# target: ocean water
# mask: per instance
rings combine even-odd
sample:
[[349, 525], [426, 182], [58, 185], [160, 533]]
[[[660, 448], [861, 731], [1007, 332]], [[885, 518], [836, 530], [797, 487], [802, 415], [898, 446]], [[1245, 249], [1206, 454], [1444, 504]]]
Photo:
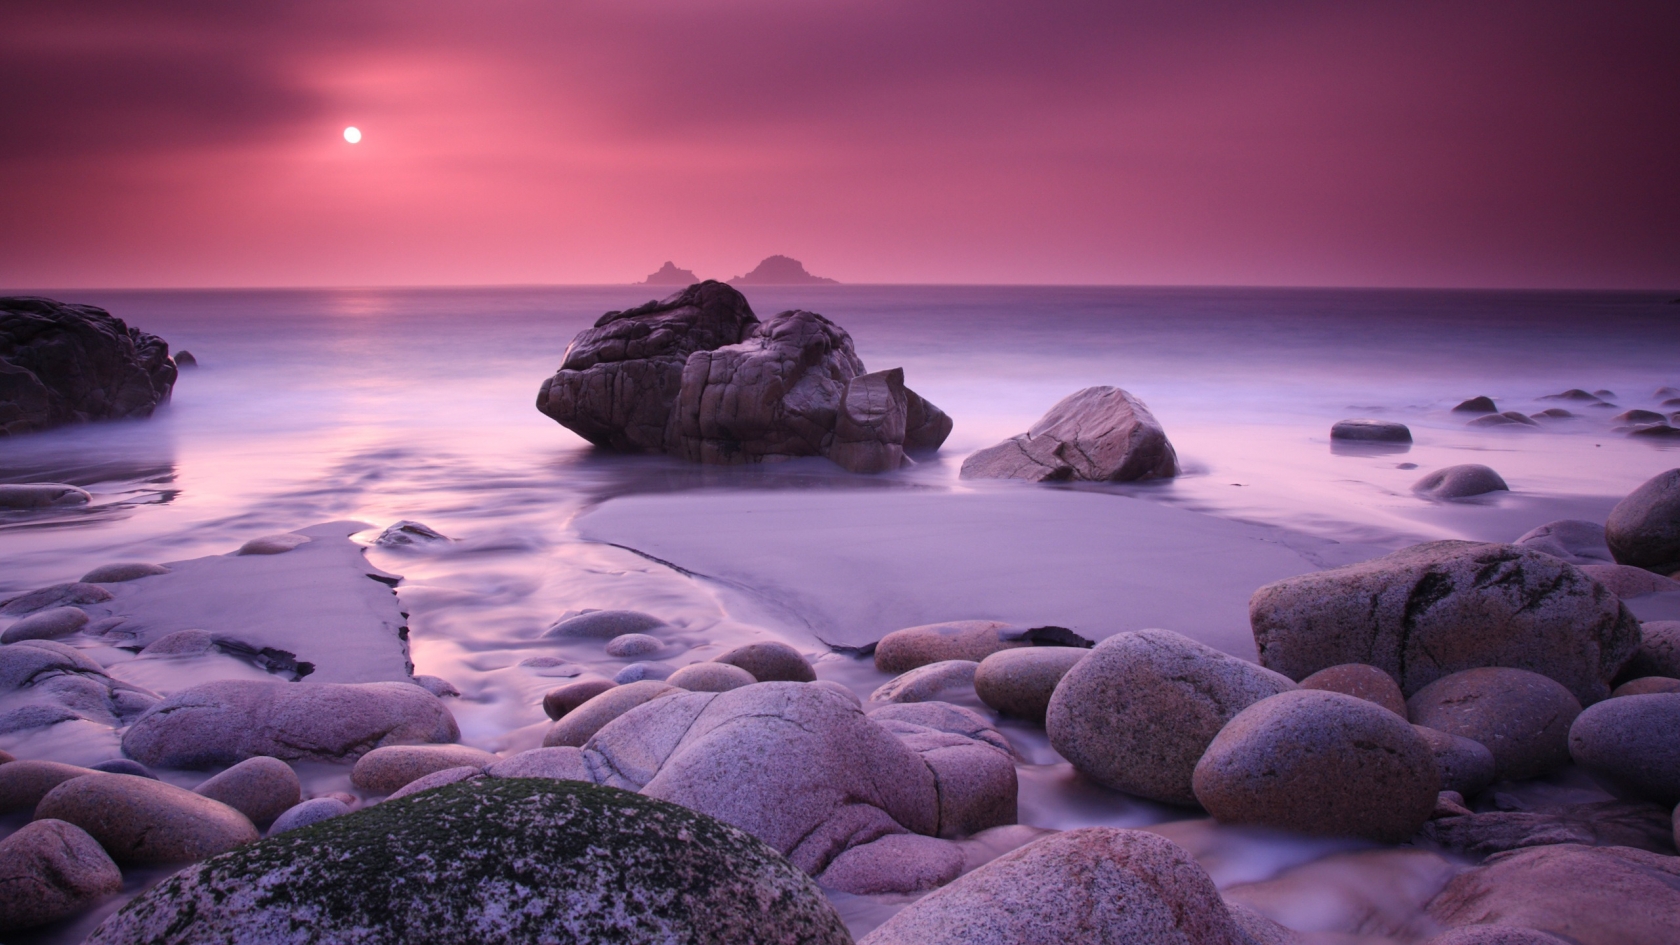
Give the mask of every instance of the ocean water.
[[[662, 457], [604, 455], [536, 411], [533, 397], [573, 336], [607, 310], [639, 304], [659, 292], [644, 287], [40, 292], [65, 301], [96, 304], [199, 358], [155, 417], [0, 440], [0, 481], [71, 481], [95, 494], [91, 507], [52, 513], [0, 513], [0, 596], [71, 579], [109, 560], [168, 561], [229, 552], [250, 538], [344, 518], [378, 527], [416, 519], [458, 540], [436, 551], [369, 550], [374, 563], [401, 576], [416, 671], [444, 676], [464, 691], [454, 708], [467, 742], [502, 751], [536, 744], [543, 728], [540, 695], [582, 669], [610, 673], [615, 664], [568, 651], [564, 667], [529, 665], [543, 629], [569, 609], [629, 606], [685, 623], [695, 635], [694, 659], [745, 639], [784, 638], [820, 660], [819, 673], [867, 694], [884, 679], [865, 661], [822, 655], [835, 640], [875, 636], [918, 611], [908, 602], [860, 616], [841, 603], [877, 593], [906, 599], [950, 584], [1011, 543], [965, 542], [938, 554], [937, 530], [983, 506], [952, 501], [965, 495], [996, 504], [1144, 501], [1246, 529], [1305, 555], [1299, 569], [1351, 561], [1431, 538], [1509, 539], [1553, 518], [1598, 519], [1639, 482], [1680, 463], [1674, 441], [1633, 439], [1613, 428], [1621, 409], [1657, 407], [1656, 389], [1680, 384], [1680, 310], [1662, 294], [1135, 288], [841, 286], [756, 288], [746, 294], [761, 317], [793, 307], [822, 312], [847, 329], [869, 369], [903, 366], [908, 385], [954, 416], [955, 431], [938, 456], [893, 474], [853, 477], [817, 459], [753, 468], [695, 468]], [[1072, 488], [963, 482], [957, 472], [964, 455], [1022, 431], [1059, 398], [1093, 383], [1122, 386], [1148, 403], [1177, 447], [1184, 473], [1170, 482]], [[1007, 725], [1022, 757], [1022, 821], [1039, 827], [1153, 823], [1186, 817], [1082, 784], [1029, 726]], [[1013, 560], [987, 591], [1041, 609], [1149, 594], [1149, 585], [1118, 592], [1078, 512], [1061, 543], [1074, 565]], [[1426, 501], [1409, 486], [1430, 469], [1471, 461], [1495, 467], [1512, 491], [1455, 504]], [[1231, 876], [1252, 878], [1344, 848], [1231, 834]], [[1450, 407], [1481, 393], [1524, 413], [1561, 405], [1579, 416], [1526, 429], [1470, 428]], [[1332, 447], [1329, 425], [1355, 415], [1408, 423], [1416, 441], [1408, 449]], [[615, 540], [613, 529], [670, 538], [727, 580], [665, 566]], [[1243, 628], [1222, 611], [1209, 619], [1208, 642], [1241, 653]], [[841, 897], [856, 930], [868, 928], [897, 905]], [[1606, 392], [1615, 409], [1541, 399], [1570, 388]], [[34, 741], [35, 751], [88, 762], [74, 745]], [[869, 569], [867, 547], [919, 549]], [[758, 543], [777, 548], [778, 568], [744, 559]], [[1254, 590], [1222, 563], [1233, 602]], [[344, 784], [341, 771], [308, 774], [319, 791]], [[726, 542], [705, 524], [722, 509], [733, 525]], [[755, 535], [746, 515], [788, 507]], [[847, 521], [870, 522], [868, 535], [834, 540]], [[1078, 613], [1093, 637], [1123, 628]], [[1148, 554], [1152, 535], [1117, 536]], [[151, 679], [163, 691], [198, 680]], [[928, 620], [988, 615], [938, 612]]]

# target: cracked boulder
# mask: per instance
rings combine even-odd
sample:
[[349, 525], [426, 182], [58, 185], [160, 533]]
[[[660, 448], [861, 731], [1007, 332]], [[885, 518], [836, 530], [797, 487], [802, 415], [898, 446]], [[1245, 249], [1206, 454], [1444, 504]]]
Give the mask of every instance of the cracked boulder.
[[66, 304], [40, 297], [0, 297], [0, 435], [25, 433], [64, 425], [116, 419], [147, 417], [169, 398], [178, 372], [164, 339], [132, 328], [100, 307]]
[[1358, 662], [1376, 666], [1394, 677], [1408, 697], [1437, 679], [1467, 669], [1496, 666], [1530, 670], [1558, 681], [1585, 706], [1609, 696], [1611, 682], [1640, 645], [1640, 624], [1612, 593], [1576, 566], [1553, 556], [1513, 545], [1440, 540], [1418, 545], [1370, 561], [1290, 578], [1260, 588], [1250, 600], [1250, 619], [1262, 665], [1298, 680], [1329, 666]]
[[970, 455], [961, 466], [962, 478], [1003, 478], [1036, 481], [1132, 481], [1175, 477], [1177, 470], [1176, 454], [1163, 429], [1144, 403], [1125, 390], [1109, 386], [1095, 386], [1078, 391], [1058, 402], [1025, 433]]
[[70, 645], [48, 640], [26, 640], [0, 647], [0, 734], [42, 727], [79, 718], [116, 728], [129, 723], [158, 702], [160, 697], [149, 690], [110, 677], [101, 666]]
[[786, 311], [761, 322], [738, 291], [714, 280], [691, 286], [663, 301], [605, 315], [570, 343], [559, 370], [539, 389], [536, 408], [592, 443], [621, 451], [663, 453], [707, 464], [742, 464], [820, 455], [853, 472], [878, 472], [899, 468], [907, 452], [938, 449], [951, 429], [951, 419], [905, 386], [901, 369], [867, 373], [846, 331], [816, 312]]

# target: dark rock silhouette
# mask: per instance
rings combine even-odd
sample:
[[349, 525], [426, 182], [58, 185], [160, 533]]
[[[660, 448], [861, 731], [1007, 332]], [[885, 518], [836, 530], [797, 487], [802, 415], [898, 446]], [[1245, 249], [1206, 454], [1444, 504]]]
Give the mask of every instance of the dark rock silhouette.
[[952, 428], [950, 417], [904, 386], [901, 369], [867, 373], [846, 331], [823, 316], [808, 311], [787, 311], [760, 322], [740, 292], [722, 283], [706, 280], [665, 299], [622, 312], [610, 312], [572, 340], [559, 371], [542, 383], [536, 408], [596, 445], [629, 452], [661, 452], [706, 464], [739, 464], [821, 455], [854, 472], [877, 472], [899, 468], [906, 452], [938, 449]]
[[130, 327], [101, 308], [66, 304], [40, 297], [0, 297], [0, 436], [101, 420], [149, 416], [158, 405], [168, 401], [178, 370], [163, 339]]
[[755, 269], [748, 273], [729, 280], [731, 285], [832, 285], [839, 284], [837, 280], [816, 276], [807, 272], [800, 261], [781, 255], [772, 255], [763, 260]]
[[673, 262], [667, 261], [659, 270], [651, 274], [637, 285], [684, 286], [696, 283], [700, 281], [692, 271], [676, 267]]

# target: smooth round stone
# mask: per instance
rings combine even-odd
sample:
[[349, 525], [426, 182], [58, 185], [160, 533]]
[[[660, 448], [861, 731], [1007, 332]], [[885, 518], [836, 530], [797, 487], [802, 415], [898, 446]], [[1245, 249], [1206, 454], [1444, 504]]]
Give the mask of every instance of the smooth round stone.
[[551, 690], [543, 697], [543, 708], [549, 718], [556, 720], [609, 689], [615, 688], [617, 684], [610, 680], [597, 678], [577, 681]]
[[1569, 935], [1570, 945], [1655, 945], [1673, 942], [1675, 929], [1680, 928], [1680, 858], [1622, 846], [1589, 846], [1576, 843], [1553, 843], [1510, 851], [1487, 859], [1481, 866], [1459, 872], [1427, 905], [1428, 918], [1446, 927], [1468, 926], [1492, 920], [1528, 928], [1554, 929]]
[[1624, 678], [1635, 678], [1649, 676], [1659, 676], [1680, 678], [1680, 621], [1646, 621], [1641, 625], [1642, 637], [1641, 645], [1623, 671]]
[[31, 639], [55, 639], [73, 634], [88, 624], [89, 618], [85, 612], [75, 607], [60, 607], [40, 611], [18, 621], [0, 633], [0, 644], [8, 644]]
[[1509, 487], [1499, 474], [1488, 466], [1477, 464], [1462, 464], [1444, 468], [1431, 473], [1418, 480], [1412, 487], [1414, 492], [1436, 499], [1451, 499], [1469, 497], [1500, 491], [1509, 491]]
[[15, 510], [33, 510], [87, 505], [91, 500], [90, 494], [75, 486], [59, 483], [26, 483], [22, 484], [0, 484], [0, 509]]
[[1497, 413], [1498, 409], [1495, 403], [1491, 398], [1484, 395], [1470, 398], [1460, 403], [1451, 410], [1455, 413], [1461, 413], [1482, 414]]
[[1580, 520], [1557, 520], [1537, 527], [1516, 539], [1513, 544], [1554, 556], [1578, 565], [1614, 563], [1605, 539], [1605, 530], [1602, 524]]
[[813, 682], [816, 678], [814, 668], [799, 651], [784, 643], [773, 641], [766, 641], [736, 647], [714, 658], [712, 661], [736, 666], [749, 672], [759, 682]]
[[982, 620], [965, 620], [925, 625], [900, 629], [888, 634], [877, 643], [873, 656], [875, 667], [880, 671], [897, 675], [927, 664], [950, 660], [979, 661], [1001, 650], [1029, 646], [1031, 641], [1010, 638], [1018, 629], [1007, 623]]
[[145, 577], [170, 573], [170, 569], [161, 565], [139, 562], [118, 562], [100, 566], [89, 572], [81, 578], [82, 582], [91, 584], [122, 583]]
[[622, 610], [597, 610], [585, 612], [558, 622], [546, 632], [544, 636], [609, 640], [620, 635], [632, 633], [645, 633], [651, 630], [668, 626], [663, 620], [641, 612]]
[[613, 682], [622, 685], [630, 683], [646, 681], [662, 681], [674, 672], [674, 667], [667, 663], [652, 661], [640, 661], [623, 667], [613, 675]]
[[260, 756], [243, 761], [208, 779], [195, 788], [196, 793], [228, 805], [244, 814], [259, 827], [266, 827], [282, 813], [298, 804], [301, 797], [301, 783], [292, 768], [283, 761], [272, 757]]
[[0, 841], [0, 932], [11, 932], [36, 927], [74, 914], [122, 888], [122, 877], [118, 867], [94, 839], [78, 827], [60, 820], [44, 819], [27, 824]]
[[1308, 676], [1299, 683], [1301, 689], [1338, 692], [1360, 698], [1388, 709], [1402, 718], [1407, 718], [1405, 698], [1393, 677], [1379, 668], [1365, 664], [1352, 663], [1329, 667]]
[[959, 688], [967, 689], [972, 686], [979, 663], [967, 660], [947, 660], [921, 666], [898, 676], [876, 689], [871, 696], [871, 701], [909, 703], [937, 700], [945, 690]]
[[693, 692], [723, 692], [759, 682], [750, 672], [735, 665], [715, 662], [701, 662], [682, 667], [665, 680], [667, 684]]
[[113, 594], [98, 585], [76, 582], [48, 586], [6, 600], [0, 606], [0, 616], [22, 616], [53, 607], [101, 603], [111, 600]]
[[1580, 714], [1569, 731], [1569, 751], [1576, 763], [1628, 791], [1670, 806], [1680, 802], [1680, 693], [1658, 693], [1611, 699], [1591, 706]]
[[376, 794], [389, 794], [411, 782], [438, 771], [467, 765], [480, 769], [501, 759], [492, 753], [462, 745], [400, 745], [377, 748], [362, 756], [351, 771], [351, 781], [357, 788]]
[[412, 677], [413, 683], [440, 698], [462, 696], [461, 691], [455, 685], [440, 677], [432, 675], [416, 675]]
[[861, 941], [859, 945], [1117, 945], [1250, 945], [1250, 940], [1237, 926], [1209, 876], [1184, 849], [1152, 833], [1104, 827], [1086, 827], [1051, 835], [1001, 856], [903, 908]]
[[167, 634], [141, 649], [141, 655], [152, 657], [189, 657], [207, 654], [215, 645], [214, 637], [210, 632], [200, 629], [186, 629]]
[[1360, 837], [1395, 844], [1410, 838], [1428, 821], [1442, 787], [1430, 747], [1412, 726], [1389, 710], [1353, 696], [1329, 691], [1302, 690], [1281, 693], [1248, 706], [1220, 731], [1195, 767], [1193, 783], [1197, 800], [1220, 822], [1264, 826], [1311, 834]]
[[598, 731], [607, 724], [632, 709], [660, 697], [685, 691], [661, 681], [648, 680], [617, 686], [590, 699], [555, 721], [543, 738], [543, 747], [571, 746], [580, 748]]
[[123, 758], [117, 758], [100, 762], [90, 766], [90, 770], [107, 773], [129, 775], [157, 780], [157, 776], [145, 766], [131, 759]]
[[1680, 570], [1680, 467], [1662, 473], [1645, 482], [1613, 508], [1606, 522], [1606, 540], [1617, 562], [1667, 574]]
[[1537, 776], [1569, 763], [1568, 733], [1581, 708], [1574, 696], [1560, 684], [1540, 674], [1504, 667], [1489, 667], [1452, 674], [1423, 687], [1408, 700], [1408, 710], [1413, 723], [1474, 740], [1486, 746], [1494, 757], [1496, 780], [1519, 780]]
[[1616, 697], [1680, 692], [1680, 679], [1667, 677], [1649, 676], [1631, 680], [1617, 687], [1612, 693], [1612, 698]]
[[306, 800], [288, 809], [277, 817], [269, 829], [269, 836], [273, 836], [319, 823], [351, 812], [351, 806], [337, 797], [319, 797]]
[[395, 800], [425, 791], [465, 781], [480, 779], [486, 776], [484, 769], [476, 766], [466, 765], [433, 772], [406, 784], [392, 793], [386, 800]]
[[1428, 940], [1423, 945], [1571, 945], [1564, 940], [1540, 930], [1508, 925], [1469, 925], [1446, 931]]
[[530, 778], [537, 777], [561, 780], [573, 780], [594, 783], [589, 766], [581, 749], [568, 746], [530, 749], [502, 760], [486, 768], [485, 773], [492, 778]]
[[1619, 598], [1630, 598], [1652, 593], [1669, 593], [1680, 591], [1680, 583], [1668, 578], [1637, 567], [1617, 564], [1592, 564], [1581, 566], [1581, 570], [1597, 581]]
[[1002, 650], [981, 660], [974, 676], [974, 689], [983, 703], [1002, 714], [1043, 723], [1052, 694], [1063, 676], [1091, 651], [1082, 647], [1032, 646]]
[[51, 790], [36, 807], [35, 819], [54, 818], [72, 823], [86, 831], [120, 864], [157, 865], [187, 862], [204, 859], [257, 839], [259, 833], [249, 819], [229, 806], [164, 782], [123, 775], [96, 773], [68, 780]]
[[1476, 796], [1493, 782], [1495, 774], [1495, 763], [1492, 753], [1481, 743], [1465, 737], [1450, 734], [1425, 726], [1418, 725], [1413, 728], [1424, 740], [1432, 754], [1441, 777], [1442, 790], [1456, 792], [1466, 798]]
[[1339, 421], [1332, 426], [1330, 435], [1332, 439], [1341, 440], [1388, 442], [1413, 442], [1409, 428], [1402, 423], [1360, 418]]
[[1611, 418], [1611, 423], [1620, 424], [1638, 424], [1667, 422], [1664, 414], [1648, 410], [1635, 408], [1623, 412]]
[[543, 779], [479, 779], [390, 801], [190, 867], [149, 890], [94, 932], [87, 945], [168, 941], [178, 945], [283, 940], [292, 945], [423, 942], [534, 945], [541, 943], [837, 945], [851, 942], [844, 924], [813, 881], [745, 832], [685, 808], [614, 789]]
[[964, 864], [962, 848], [953, 841], [913, 834], [893, 834], [848, 849], [835, 858], [818, 879], [823, 887], [854, 895], [898, 894], [928, 890], [947, 884], [961, 874]]
[[289, 552], [311, 541], [310, 537], [294, 534], [278, 534], [251, 539], [239, 548], [236, 555], [275, 555]]
[[841, 696], [860, 708], [862, 707], [862, 700], [858, 694], [845, 685], [833, 680], [817, 680], [809, 684], [815, 687], [826, 689]]
[[178, 369], [191, 368], [199, 367], [199, 363], [194, 355], [189, 351], [184, 349], [175, 353], [174, 358]]
[[0, 735], [50, 727], [63, 722], [80, 720], [82, 717], [74, 711], [61, 705], [53, 704], [33, 704], [0, 713]]
[[46, 794], [63, 782], [92, 773], [90, 768], [43, 760], [14, 760], [0, 766], [0, 814], [34, 809]]
[[664, 648], [664, 643], [657, 638], [646, 634], [637, 633], [621, 634], [609, 640], [604, 649], [608, 656], [616, 658], [635, 658], [653, 654]]

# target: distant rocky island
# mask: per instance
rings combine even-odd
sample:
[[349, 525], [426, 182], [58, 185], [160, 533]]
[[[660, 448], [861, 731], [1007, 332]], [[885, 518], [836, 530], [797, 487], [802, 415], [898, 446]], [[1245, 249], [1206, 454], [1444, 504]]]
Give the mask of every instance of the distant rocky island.
[[667, 261], [659, 270], [651, 274], [637, 285], [687, 286], [701, 281], [693, 271], [676, 267], [672, 261]]
[[800, 261], [781, 255], [773, 255], [766, 258], [751, 272], [728, 280], [731, 285], [837, 285], [838, 281], [808, 273]]

